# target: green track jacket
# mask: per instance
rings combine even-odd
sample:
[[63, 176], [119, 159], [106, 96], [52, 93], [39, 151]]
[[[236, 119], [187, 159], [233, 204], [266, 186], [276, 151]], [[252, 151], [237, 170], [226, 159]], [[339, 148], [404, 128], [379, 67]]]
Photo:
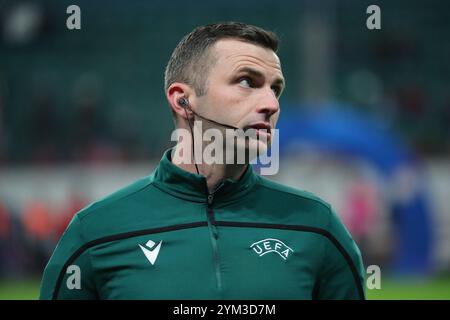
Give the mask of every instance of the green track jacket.
[[209, 195], [204, 176], [189, 173], [172, 164], [169, 149], [152, 174], [78, 212], [64, 233], [44, 271], [40, 295], [40, 299], [364, 299], [364, 270], [359, 249], [330, 206], [311, 194], [281, 185], [257, 175], [250, 165], [239, 181], [226, 180]]

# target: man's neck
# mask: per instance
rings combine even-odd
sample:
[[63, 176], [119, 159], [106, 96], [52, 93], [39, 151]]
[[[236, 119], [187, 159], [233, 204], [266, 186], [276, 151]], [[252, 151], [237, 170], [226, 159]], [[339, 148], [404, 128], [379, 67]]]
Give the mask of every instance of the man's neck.
[[[217, 186], [221, 181], [226, 179], [239, 180], [244, 173], [246, 169], [248, 164], [207, 164], [203, 162], [196, 165], [200, 175], [202, 175], [206, 178], [208, 190], [210, 193], [214, 191]], [[172, 163], [178, 167], [188, 172], [197, 174], [197, 170], [193, 160], [188, 164], [183, 162], [182, 159], [177, 151], [180, 147], [178, 144], [175, 148], [175, 152], [173, 152]]]

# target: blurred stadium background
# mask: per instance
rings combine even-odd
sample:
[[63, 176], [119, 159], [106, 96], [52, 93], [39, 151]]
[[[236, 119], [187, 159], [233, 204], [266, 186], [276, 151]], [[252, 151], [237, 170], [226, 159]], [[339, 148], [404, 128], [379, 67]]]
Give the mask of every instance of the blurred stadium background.
[[[182, 36], [200, 24], [232, 20], [258, 25], [277, 32], [281, 39], [280, 56], [288, 86], [281, 99], [280, 140], [281, 160], [279, 173], [271, 178], [318, 194], [334, 206], [359, 245], [366, 265], [380, 265], [382, 273], [381, 290], [366, 290], [369, 299], [450, 299], [450, 129], [450, 1], [407, 1], [299, 1], [164, 1], [41, 1], [0, 1], [0, 299], [37, 299], [41, 272], [59, 238], [73, 214], [87, 204], [151, 172], [170, 142], [172, 122], [163, 91], [163, 71], [171, 52]], [[70, 31], [66, 28], [66, 8], [72, 4], [80, 5], [82, 30]], [[381, 7], [381, 30], [366, 29], [366, 9], [371, 3]]]

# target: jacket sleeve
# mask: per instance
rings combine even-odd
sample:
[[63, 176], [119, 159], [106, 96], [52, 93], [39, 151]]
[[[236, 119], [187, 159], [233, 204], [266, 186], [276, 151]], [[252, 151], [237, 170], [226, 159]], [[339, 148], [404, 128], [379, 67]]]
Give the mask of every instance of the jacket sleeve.
[[93, 299], [97, 298], [95, 287], [95, 283], [88, 248], [85, 244], [82, 237], [81, 224], [79, 217], [75, 215], [59, 241], [50, 259], [45, 268], [41, 284], [40, 295], [40, 300], [59, 299]]
[[328, 231], [324, 238], [323, 256], [322, 263], [316, 282], [315, 294], [313, 298], [324, 300], [365, 300], [365, 295], [364, 284], [365, 274], [361, 254], [359, 249], [349, 233], [339, 219], [334, 211], [331, 209]]

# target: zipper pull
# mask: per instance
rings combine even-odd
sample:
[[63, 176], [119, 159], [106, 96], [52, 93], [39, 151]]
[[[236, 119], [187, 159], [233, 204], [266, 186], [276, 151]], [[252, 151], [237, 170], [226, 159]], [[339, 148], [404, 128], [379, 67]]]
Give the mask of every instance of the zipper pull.
[[211, 206], [213, 202], [214, 196], [213, 194], [208, 194], [207, 201], [208, 205]]
[[213, 233], [214, 238], [217, 240], [218, 238], [218, 233], [215, 225], [215, 221], [212, 205], [214, 198], [214, 194], [208, 194], [207, 198], [208, 208], [208, 214], [210, 221]]

